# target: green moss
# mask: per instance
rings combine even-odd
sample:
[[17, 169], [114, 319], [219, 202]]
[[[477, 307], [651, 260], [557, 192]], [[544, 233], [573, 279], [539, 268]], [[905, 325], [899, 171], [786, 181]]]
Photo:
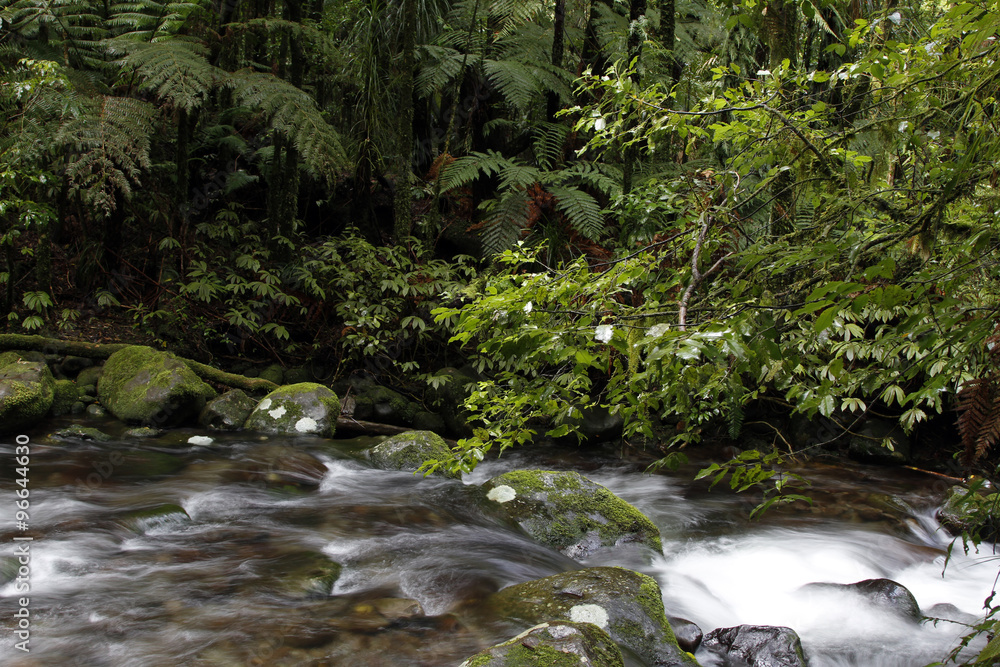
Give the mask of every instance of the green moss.
[[[451, 450], [440, 436], [430, 431], [408, 431], [387, 439], [370, 450], [370, 458], [376, 466], [385, 469], [416, 471], [425, 461], [432, 460], [446, 461], [453, 457]], [[458, 474], [441, 470], [440, 474], [450, 477], [458, 478]]]
[[577, 667], [584, 664], [579, 656], [562, 652], [552, 647], [541, 645], [530, 647], [519, 643], [508, 651], [506, 657], [506, 664], [510, 667]]
[[676, 644], [676, 638], [672, 628], [667, 620], [660, 587], [652, 577], [639, 573], [642, 580], [636, 600], [650, 618], [655, 620], [659, 620], [664, 634], [668, 636], [671, 642]]
[[492, 661], [492, 656], [487, 654], [483, 655], [482, 654], [473, 657], [462, 663], [462, 667], [485, 667]]
[[0, 431], [11, 432], [31, 426], [42, 420], [48, 412], [53, 402], [55, 394], [53, 377], [48, 367], [44, 362], [30, 361], [18, 361], [13, 362], [0, 367]]
[[513, 501], [502, 504], [503, 511], [516, 520], [534, 537], [559, 548], [566, 548], [578, 543], [592, 532], [596, 533], [602, 546], [613, 546], [624, 536], [632, 535], [655, 550], [662, 551], [662, 544], [657, 527], [637, 509], [604, 487], [574, 472], [565, 472], [534, 470], [520, 470], [503, 474], [487, 482], [485, 486], [489, 489], [504, 485], [513, 488], [517, 495]]
[[154, 423], [168, 425], [179, 425], [196, 415], [204, 406], [207, 399], [214, 397], [215, 393], [211, 387], [200, 380], [185, 364], [170, 353], [161, 352], [145, 346], [131, 346], [114, 353], [106, 363], [98, 385], [98, 392], [101, 402], [118, 418], [130, 423]]
[[61, 416], [70, 413], [73, 404], [79, 399], [80, 393], [76, 384], [70, 380], [56, 380], [54, 383], [54, 395], [53, 402], [50, 408], [50, 413], [54, 416]]

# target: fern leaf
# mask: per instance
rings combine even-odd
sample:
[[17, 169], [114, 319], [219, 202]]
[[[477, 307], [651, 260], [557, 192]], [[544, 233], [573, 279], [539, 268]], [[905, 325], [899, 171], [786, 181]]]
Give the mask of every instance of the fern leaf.
[[595, 199], [591, 195], [576, 188], [570, 187], [553, 186], [548, 189], [556, 198], [556, 209], [563, 213], [574, 230], [582, 236], [590, 240], [598, 240], [604, 231], [604, 221], [600, 207]]
[[528, 66], [520, 62], [509, 60], [496, 60], [488, 59], [483, 62], [484, 69], [492, 83], [496, 86], [508, 103], [522, 113], [528, 113], [532, 105], [538, 102], [542, 99], [543, 88]]
[[467, 156], [454, 160], [441, 172], [441, 182], [442, 192], [467, 185], [479, 177], [481, 173], [488, 175], [499, 174], [501, 169], [510, 162], [497, 151], [489, 151], [485, 153], [474, 152]]
[[159, 43], [135, 45], [129, 49], [130, 53], [121, 60], [122, 66], [133, 70], [142, 82], [141, 89], [153, 92], [160, 98], [168, 101], [175, 106], [190, 111], [200, 106], [210, 91], [225, 73], [209, 64], [198, 46], [178, 41], [164, 41]]
[[492, 215], [488, 219], [482, 237], [484, 248], [487, 254], [495, 254], [507, 249], [514, 245], [520, 236], [529, 212], [529, 200], [522, 191], [511, 190], [505, 193], [493, 207]]

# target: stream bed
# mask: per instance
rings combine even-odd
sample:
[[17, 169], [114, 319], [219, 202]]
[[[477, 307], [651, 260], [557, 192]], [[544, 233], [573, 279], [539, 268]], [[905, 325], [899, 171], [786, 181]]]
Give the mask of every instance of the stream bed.
[[[620, 565], [649, 574], [661, 584], [668, 614], [693, 620], [705, 631], [742, 624], [785, 625], [798, 631], [811, 667], [919, 667], [944, 658], [967, 628], [953, 621], [980, 615], [997, 577], [998, 563], [989, 544], [965, 554], [960, 542], [945, 565], [950, 538], [933, 516], [950, 483], [918, 471], [847, 464], [802, 464], [796, 471], [810, 481], [814, 504], [783, 507], [754, 522], [747, 518], [755, 500], [691, 481], [702, 460], [677, 472], [651, 475], [611, 451], [540, 447], [511, 452], [457, 481], [374, 469], [363, 455], [379, 438], [336, 440], [177, 430], [147, 440], [122, 439], [120, 423], [85, 420], [114, 436], [106, 443], [61, 440], [45, 435], [73, 423], [62, 419], [30, 435], [30, 525], [24, 532], [14, 526], [16, 478], [14, 437], [0, 443], [0, 665], [79, 665], [89, 667], [204, 665], [456, 666], [466, 657], [521, 630], [491, 613], [487, 597], [505, 586], [585, 566]], [[607, 487], [646, 513], [662, 531], [664, 554], [617, 549], [580, 564], [490, 516], [476, 500], [476, 484], [517, 467], [576, 471]], [[880, 577], [896, 580], [912, 591], [924, 613], [943, 609], [952, 621], [909, 623], [842, 591], [802, 592], [802, 585], [818, 582], [845, 584]], [[315, 485], [301, 485], [268, 467], [277, 452], [307, 451], [324, 464]], [[12, 571], [15, 536], [30, 536], [30, 594], [20, 592]], [[30, 652], [17, 651], [14, 616], [24, 595], [30, 596]], [[717, 663], [701, 650], [696, 656], [706, 667]], [[213, 439], [197, 445], [187, 443], [194, 436]]]

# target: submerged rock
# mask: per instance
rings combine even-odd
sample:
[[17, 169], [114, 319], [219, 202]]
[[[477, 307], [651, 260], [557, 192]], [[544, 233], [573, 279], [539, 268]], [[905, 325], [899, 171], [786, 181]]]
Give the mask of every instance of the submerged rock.
[[258, 403], [240, 389], [233, 389], [209, 401], [199, 416], [198, 423], [203, 428], [215, 430], [237, 430], [242, 427]]
[[500, 615], [532, 624], [562, 619], [580, 623], [593, 623], [608, 633], [615, 642], [627, 648], [650, 665], [664, 666], [697, 665], [693, 657], [682, 650], [665, 615], [660, 588], [652, 577], [619, 567], [597, 567], [576, 571], [571, 571], [511, 586], [491, 596], [489, 603]]
[[270, 434], [291, 435], [319, 435], [325, 437], [333, 437], [336, 427], [336, 422], [340, 412], [340, 403], [336, 394], [327, 387], [314, 383], [300, 383], [281, 387], [272, 392], [259, 402], [244, 424], [244, 428]]
[[123, 434], [123, 438], [138, 439], [158, 437], [167, 432], [163, 429], [159, 429], [148, 427], [136, 427], [125, 430]]
[[515, 522], [533, 538], [575, 559], [587, 558], [598, 550], [627, 543], [640, 543], [661, 554], [662, 548], [659, 530], [644, 514], [606, 488], [574, 472], [523, 470], [505, 473], [488, 481], [482, 486], [487, 500], [494, 510], [507, 520]]
[[143, 533], [154, 527], [175, 521], [190, 520], [189, 516], [184, 508], [176, 504], [170, 503], [166, 503], [152, 507], [129, 512], [121, 517], [118, 522], [125, 527], [139, 533]]
[[919, 622], [922, 618], [919, 606], [915, 598], [909, 590], [897, 582], [883, 578], [876, 578], [849, 584], [825, 583], [813, 583], [803, 586], [801, 590], [809, 592], [824, 591], [841, 591], [855, 594], [860, 596], [873, 606], [914, 622]]
[[576, 623], [565, 621], [553, 621], [537, 625], [506, 642], [493, 646], [465, 660], [459, 667], [624, 667], [622, 654], [607, 632], [591, 623]]
[[[440, 436], [430, 431], [409, 431], [391, 437], [372, 448], [369, 452], [369, 456], [374, 465], [379, 468], [388, 470], [417, 471], [425, 461], [432, 459], [445, 461], [452, 458], [451, 450]], [[460, 474], [442, 470], [435, 473], [457, 479]]]
[[114, 438], [98, 429], [90, 427], [85, 427], [75, 424], [66, 428], [58, 430], [52, 434], [53, 437], [64, 440], [92, 441], [97, 442], [108, 442], [113, 440]]
[[228, 475], [232, 480], [262, 483], [269, 487], [318, 487], [328, 470], [326, 466], [321, 460], [309, 453], [288, 445], [262, 445], [250, 451], [246, 460], [238, 462]]
[[161, 426], [175, 426], [193, 422], [209, 398], [214, 397], [215, 391], [205, 383], [183, 362], [170, 353], [162, 352], [143, 346], [130, 346], [115, 353], [107, 360], [98, 385], [98, 393], [101, 403], [119, 419], [128, 423]]
[[321, 597], [330, 595], [333, 587], [340, 575], [342, 566], [321, 552], [305, 551], [283, 555], [274, 562], [274, 568], [278, 573], [280, 590], [288, 594]]
[[670, 616], [668, 616], [668, 620], [673, 630], [679, 646], [684, 650], [690, 653], [694, 653], [701, 644], [704, 634], [701, 628], [695, 623], [687, 619]]
[[28, 428], [41, 421], [47, 414], [52, 406], [55, 394], [55, 381], [50, 370], [44, 361], [22, 361], [16, 354], [6, 353], [0, 359], [0, 432], [10, 433]]
[[802, 650], [800, 639], [795, 631], [786, 627], [743, 625], [735, 627], [715, 629], [704, 638], [703, 647], [722, 657], [724, 667], [805, 667], [807, 663]]

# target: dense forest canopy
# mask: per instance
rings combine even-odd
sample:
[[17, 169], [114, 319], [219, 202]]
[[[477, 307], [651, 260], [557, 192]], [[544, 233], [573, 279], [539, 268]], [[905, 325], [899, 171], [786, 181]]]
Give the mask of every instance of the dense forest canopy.
[[485, 377], [468, 401], [480, 428], [460, 444], [463, 466], [472, 466], [492, 448], [578, 432], [581, 412], [600, 410], [623, 418], [625, 439], [675, 449], [716, 432], [738, 438], [749, 416], [796, 413], [833, 419], [844, 434], [872, 415], [894, 418], [909, 432], [957, 409], [962, 443], [941, 443], [943, 456], [960, 453], [966, 465], [985, 464], [1000, 435], [1000, 365], [997, 358], [997, 104], [1000, 9], [997, 2], [713, 0], [501, 0], [88, 2], [79, 0], [2, 0], [0, 14], [0, 207], [2, 234], [0, 315], [7, 330], [68, 330], [94, 313], [124, 310], [142, 330], [202, 358], [239, 355], [327, 359], [340, 373], [366, 366], [390, 383], [443, 383], [435, 368], [472, 362]]

